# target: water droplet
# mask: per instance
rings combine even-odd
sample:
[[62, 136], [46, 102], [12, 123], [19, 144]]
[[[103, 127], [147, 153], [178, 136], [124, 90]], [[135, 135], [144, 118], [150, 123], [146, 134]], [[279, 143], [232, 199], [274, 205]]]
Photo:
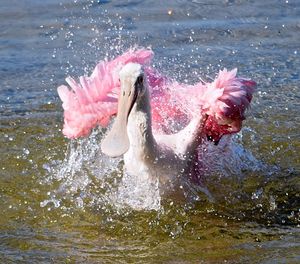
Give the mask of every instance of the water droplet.
[[24, 148], [23, 147], [23, 152], [25, 155], [29, 155], [30, 151], [28, 149]]
[[263, 191], [263, 189], [261, 188], [259, 189], [255, 192], [253, 192], [251, 198], [252, 200], [257, 199], [262, 195]]
[[76, 204], [78, 208], [83, 208], [84, 207], [84, 203], [81, 197], [77, 197], [75, 201]]

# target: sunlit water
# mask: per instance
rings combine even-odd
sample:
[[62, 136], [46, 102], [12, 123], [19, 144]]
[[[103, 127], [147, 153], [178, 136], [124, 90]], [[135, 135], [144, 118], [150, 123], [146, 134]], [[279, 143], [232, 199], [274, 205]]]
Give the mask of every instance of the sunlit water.
[[[299, 211], [300, 207], [300, 102], [299, 74], [300, 64], [300, 1], [234, 1], [151, 1], [71, 1], [63, 0], [29, 1], [1, 0], [0, 5], [0, 150], [0, 263], [260, 263], [298, 263], [300, 259]], [[215, 201], [199, 192], [192, 201], [165, 200], [160, 197], [156, 186], [143, 185], [140, 181], [135, 187], [134, 180], [122, 173], [122, 159], [110, 159], [101, 153], [99, 146], [104, 131], [96, 129], [89, 138], [70, 142], [62, 136], [63, 112], [55, 89], [67, 75], [77, 76], [90, 73], [98, 60], [112, 58], [134, 45], [151, 46], [155, 53], [154, 65], [165, 74], [182, 82], [193, 83], [201, 78], [208, 81], [221, 68], [239, 68], [239, 74], [257, 81], [258, 87], [243, 130], [234, 139], [223, 155], [216, 154], [213, 170], [205, 176], [205, 183]], [[137, 203], [154, 210], [131, 210]], [[213, 156], [218, 150], [212, 145], [207, 145]]]

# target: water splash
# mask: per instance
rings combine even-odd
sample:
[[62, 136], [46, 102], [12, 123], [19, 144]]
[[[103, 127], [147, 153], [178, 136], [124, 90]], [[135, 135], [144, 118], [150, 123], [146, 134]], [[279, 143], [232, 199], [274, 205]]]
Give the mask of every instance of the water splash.
[[[123, 163], [121, 159], [112, 159], [102, 154], [99, 147], [103, 131], [94, 130], [89, 138], [69, 142], [65, 160], [51, 173], [50, 181], [59, 181], [59, 188], [54, 192], [62, 196], [67, 194], [77, 207], [92, 206], [99, 206], [112, 204], [118, 208], [128, 206], [135, 209], [158, 210], [161, 206], [161, 198], [157, 182], [150, 182], [141, 177], [133, 177], [123, 172]], [[103, 7], [97, 9], [101, 15], [94, 16], [94, 3], [78, 3], [88, 18], [84, 20], [71, 12], [70, 17], [64, 20], [61, 28], [55, 32], [55, 37], [50, 33], [51, 41], [58, 41], [63, 38], [67, 44], [67, 48], [73, 56], [73, 61], [63, 64], [62, 68], [66, 75], [71, 74], [77, 75], [78, 71], [90, 72], [97, 59], [110, 58], [121, 53], [134, 43], [140, 43], [132, 32], [127, 29], [135, 23], [124, 19], [120, 14], [111, 14]], [[207, 177], [215, 173], [228, 177], [235, 175], [242, 176], [244, 171], [261, 171], [265, 170], [263, 163], [259, 161], [239, 143], [241, 135], [236, 137], [224, 137], [218, 147], [206, 142], [199, 150], [203, 175]], [[198, 63], [204, 59], [199, 54], [199, 48], [196, 42], [194, 47], [187, 47], [191, 50], [189, 63], [181, 58], [187, 52], [172, 54], [168, 53], [170, 57], [157, 63], [157, 67], [184, 82], [189, 83], [199, 78], [200, 73], [210, 73], [221, 66], [221, 61], [217, 61], [215, 65], [209, 64], [204, 68]], [[85, 34], [86, 46], [76, 41], [78, 33], [82, 31], [83, 26]], [[185, 37], [189, 38], [191, 43], [195, 41], [195, 30], [191, 29]], [[63, 58], [60, 50], [56, 48], [53, 52], [54, 58]], [[211, 52], [209, 47], [206, 52]], [[180, 31], [184, 30], [179, 26]]]
[[153, 182], [148, 179], [146, 174], [145, 176], [141, 175], [136, 176], [130, 175], [125, 172], [123, 175], [121, 182], [115, 194], [113, 194], [112, 199], [113, 204], [118, 208], [129, 207], [136, 210], [157, 210], [161, 209], [161, 196], [159, 190], [159, 182], [158, 178]]
[[[64, 199], [68, 199], [76, 208], [86, 208], [91, 207], [102, 208], [114, 206], [118, 211], [124, 208], [130, 208], [136, 210], [152, 210], [159, 211], [162, 207], [162, 199], [159, 189], [159, 181], [150, 181], [147, 177], [142, 175], [136, 176], [129, 175], [123, 171], [123, 162], [121, 158], [116, 159], [110, 158], [100, 152], [100, 142], [104, 131], [99, 129], [95, 129], [88, 138], [73, 140], [68, 143], [68, 147], [65, 159], [62, 163], [55, 165], [52, 163], [52, 171], [47, 164], [43, 166], [49, 173], [48, 181], [58, 181], [59, 185], [57, 189], [52, 192], [47, 199], [41, 202], [42, 207], [53, 204], [55, 208], [59, 207]], [[243, 136], [239, 135], [235, 137], [223, 137], [218, 147], [208, 142], [202, 145], [199, 151], [201, 152], [201, 159], [202, 173], [204, 178], [209, 180], [210, 176], [217, 173], [221, 177], [232, 177], [234, 176], [243, 177], [246, 171], [257, 172], [261, 172], [266, 171], [267, 166], [255, 158], [250, 151], [247, 150], [237, 141]], [[202, 200], [198, 199], [203, 195], [203, 190], [189, 185], [187, 193], [188, 202]], [[212, 193], [211, 202], [216, 194]], [[253, 198], [255, 201], [256, 193], [253, 193]], [[270, 206], [274, 206], [274, 201]]]
[[218, 146], [216, 146], [210, 142], [206, 142], [200, 147], [199, 152], [201, 157], [201, 166], [203, 167], [203, 171], [206, 176], [207, 177], [213, 173], [217, 173], [223, 177], [231, 177], [234, 175], [241, 177], [243, 177], [245, 171], [252, 172], [265, 172], [267, 171], [271, 174], [275, 172], [277, 168], [269, 166], [265, 164], [261, 161], [256, 158], [250, 151], [243, 147], [241, 143], [241, 139], [243, 134], [243, 129], [240, 133], [234, 136], [223, 136]]

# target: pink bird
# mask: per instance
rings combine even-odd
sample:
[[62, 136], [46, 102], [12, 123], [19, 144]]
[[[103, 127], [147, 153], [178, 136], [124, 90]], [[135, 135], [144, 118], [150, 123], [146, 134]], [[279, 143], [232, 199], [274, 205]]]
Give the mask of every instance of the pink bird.
[[150, 65], [154, 53], [148, 49], [133, 49], [110, 61], [103, 61], [98, 64], [90, 76], [81, 76], [78, 83], [69, 76], [66, 80], [71, 88], [63, 85], [58, 88], [58, 94], [63, 102], [64, 114], [64, 123], [63, 134], [69, 138], [76, 138], [89, 135], [91, 129], [98, 125], [106, 128], [113, 116], [116, 116], [112, 126], [102, 141], [101, 148], [104, 153], [112, 157], [124, 155], [124, 161], [125, 171], [130, 175], [138, 176], [154, 182], [158, 179], [162, 193], [170, 193], [181, 186], [181, 180], [187, 178], [195, 182], [199, 181], [199, 148], [206, 138], [217, 144], [223, 135], [239, 132], [245, 118], [244, 114], [251, 101], [256, 83], [248, 79], [236, 77], [237, 70], [228, 71], [225, 69], [221, 71], [213, 82], [204, 83], [200, 81], [194, 85], [183, 84], [175, 82], [160, 74]]

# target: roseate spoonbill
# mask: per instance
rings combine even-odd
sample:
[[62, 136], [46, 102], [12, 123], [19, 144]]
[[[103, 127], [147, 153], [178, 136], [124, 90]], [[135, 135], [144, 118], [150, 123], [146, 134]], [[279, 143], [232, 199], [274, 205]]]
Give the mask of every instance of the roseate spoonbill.
[[199, 160], [197, 149], [206, 138], [217, 143], [223, 135], [238, 132], [241, 128], [245, 110], [250, 104], [256, 83], [248, 79], [235, 77], [237, 70], [228, 71], [224, 68], [212, 83], [199, 82], [194, 85], [183, 84], [167, 79], [149, 65], [154, 52], [148, 49], [135, 49], [129, 51], [113, 60], [99, 63], [90, 77], [80, 77], [78, 82], [68, 76], [66, 80], [72, 90], [65, 86], [59, 86], [58, 93], [63, 102], [64, 114], [64, 125], [63, 134], [70, 138], [75, 138], [88, 135], [91, 129], [97, 125], [107, 126], [112, 116], [116, 115], [113, 125], [102, 141], [101, 148], [104, 153], [112, 157], [124, 155], [125, 169], [129, 175], [142, 175], [150, 180], [158, 178], [162, 190], [167, 193], [175, 188], [184, 176], [194, 181], [199, 179], [198, 158]]

